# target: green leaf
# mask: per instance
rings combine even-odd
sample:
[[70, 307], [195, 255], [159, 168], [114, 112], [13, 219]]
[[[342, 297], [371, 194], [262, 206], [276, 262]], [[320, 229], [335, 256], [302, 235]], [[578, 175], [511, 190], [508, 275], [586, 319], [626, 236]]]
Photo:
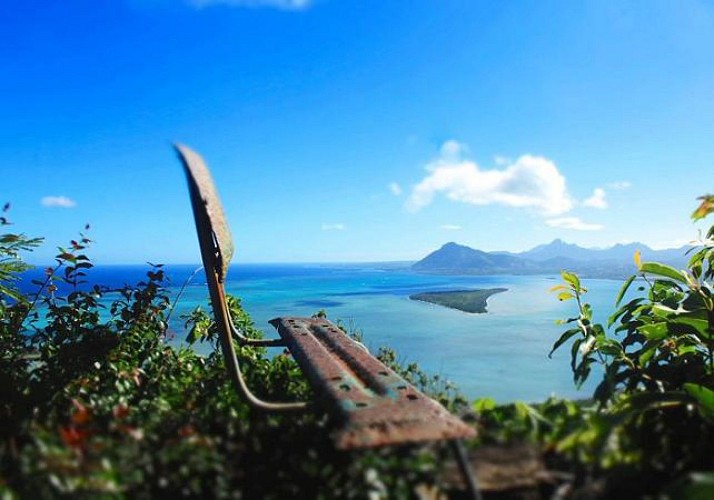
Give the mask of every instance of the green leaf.
[[660, 322], [658, 323], [652, 323], [640, 326], [637, 330], [641, 333], [649, 340], [660, 340], [668, 336], [668, 324], [665, 322]]
[[654, 341], [650, 341], [645, 344], [638, 357], [638, 364], [643, 367], [648, 365], [649, 362], [656, 352], [658, 345], [658, 343]]
[[624, 282], [616, 298], [616, 302], [615, 303], [616, 307], [619, 307], [621, 301], [632, 283], [636, 277], [636, 275], [632, 275]]
[[597, 341], [596, 344], [599, 352], [606, 355], [613, 356], [619, 356], [623, 354], [623, 349], [620, 343], [613, 339], [605, 338]]
[[633, 300], [622, 306], [613, 313], [612, 313], [608, 319], [608, 328], [611, 327], [622, 315], [622, 323], [627, 323], [632, 315], [632, 311], [638, 307], [640, 303], [644, 300], [642, 297], [640, 297]]
[[579, 291], [581, 287], [580, 285], [580, 281], [577, 275], [573, 273], [563, 270], [561, 273], [563, 280], [572, 286], [575, 291]]
[[563, 333], [559, 339], [555, 342], [551, 350], [548, 355], [550, 359], [553, 353], [563, 344], [568, 340], [581, 331], [580, 329], [570, 329]]
[[648, 273], [666, 277], [685, 284], [688, 283], [683, 273], [668, 265], [654, 262], [647, 262], [642, 264], [640, 269], [642, 273]]
[[694, 328], [699, 334], [705, 338], [710, 338], [709, 328], [709, 324], [708, 320], [688, 317], [679, 317], [671, 321], [672, 323], [682, 325], [688, 326]]
[[492, 410], [496, 408], [496, 402], [491, 398], [486, 397], [484, 398], [480, 398], [474, 401], [472, 405], [473, 410], [478, 413], [483, 413], [483, 412]]
[[686, 383], [682, 385], [686, 392], [697, 401], [700, 410], [703, 415], [704, 416], [709, 419], [714, 419], [714, 391], [700, 385], [691, 383]]
[[20, 236], [16, 234], [4, 234], [0, 236], [0, 243], [6, 244], [7, 243], [12, 243], [20, 240]]
[[569, 300], [574, 298], [574, 296], [572, 293], [568, 292], [561, 292], [557, 295], [557, 299], [560, 301], [564, 301]]
[[672, 486], [668, 487], [665, 491], [666, 498], [678, 498], [692, 500], [709, 500], [714, 498], [714, 473], [710, 472], [691, 472], [686, 476], [675, 482]]
[[700, 204], [695, 211], [691, 214], [691, 218], [695, 221], [697, 221], [705, 217], [714, 211], [714, 195], [708, 195], [701, 196], [696, 199], [702, 200]]
[[692, 401], [681, 391], [667, 391], [665, 392], [640, 392], [624, 395], [612, 409], [613, 414], [628, 415], [632, 416], [647, 411], [674, 407], [684, 405]]

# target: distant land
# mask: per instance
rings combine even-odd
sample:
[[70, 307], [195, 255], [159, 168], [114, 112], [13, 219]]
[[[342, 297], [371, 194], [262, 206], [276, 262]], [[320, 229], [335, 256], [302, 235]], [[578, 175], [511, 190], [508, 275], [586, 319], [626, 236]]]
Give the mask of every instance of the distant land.
[[633, 257], [636, 250], [640, 250], [643, 261], [656, 261], [666, 263], [676, 267], [683, 267], [687, 259], [685, 252], [691, 247], [685, 246], [676, 249], [654, 250], [641, 243], [620, 244], [604, 249], [585, 248], [557, 239], [548, 244], [542, 245], [521, 253], [499, 252], [485, 252], [452, 242], [446, 244], [412, 265], [411, 269], [417, 272], [433, 274], [471, 274], [475, 275], [508, 274], [522, 275], [527, 274], [547, 274], [558, 273], [563, 269], [579, 273], [582, 277], [619, 279], [635, 273]]
[[427, 292], [410, 295], [409, 299], [427, 302], [470, 313], [486, 313], [487, 299], [494, 294], [507, 291], [507, 288], [495, 288], [493, 289], [461, 290], [447, 291]]

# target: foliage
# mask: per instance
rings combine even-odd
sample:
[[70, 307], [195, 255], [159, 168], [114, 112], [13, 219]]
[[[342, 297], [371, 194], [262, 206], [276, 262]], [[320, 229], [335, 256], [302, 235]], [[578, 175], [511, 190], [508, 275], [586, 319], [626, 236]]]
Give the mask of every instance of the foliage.
[[491, 398], [486, 397], [475, 400], [471, 405], [477, 416], [477, 430], [479, 434], [479, 444], [505, 444], [517, 441], [524, 441], [545, 446], [547, 448], [554, 448], [559, 441], [583, 425], [586, 406], [581, 403], [551, 397], [542, 403], [534, 404], [527, 404], [521, 401], [499, 405]]
[[[584, 424], [557, 442], [558, 450], [588, 467], [591, 474], [608, 474], [609, 487], [615, 490], [633, 487], [628, 479], [637, 476], [645, 492], [653, 493], [672, 483], [671, 488], [684, 487], [684, 477], [706, 479], [695, 483], [697, 488], [708, 487], [708, 496], [712, 496], [711, 475], [695, 473], [714, 469], [714, 456], [711, 452], [714, 441], [714, 298], [712, 292], [714, 273], [714, 225], [699, 246], [693, 249], [686, 269], [679, 270], [662, 263], [642, 262], [638, 251], [634, 257], [638, 272], [625, 281], [616, 299], [615, 309], [606, 325], [593, 322], [593, 310], [584, 298], [587, 291], [574, 273], [562, 272], [564, 283], [553, 288], [560, 300], [575, 300], [578, 315], [561, 322], [570, 326], [553, 345], [553, 352], [570, 342], [571, 364], [575, 383], [581, 385], [590, 375], [593, 364], [602, 366], [603, 376], [593, 395], [596, 406], [582, 415]], [[691, 217], [697, 221], [714, 210], [711, 196], [705, 196]]]
[[[417, 486], [438, 484], [438, 469], [445, 450], [438, 447], [412, 447], [407, 449], [352, 452], [336, 452], [330, 439], [330, 421], [322, 414], [267, 415], [253, 411], [238, 398], [225, 374], [223, 359], [217, 352], [202, 357], [190, 345], [199, 342], [217, 343], [213, 321], [200, 307], [187, 317], [188, 346], [173, 347], [167, 343], [167, 315], [172, 311], [162, 266], [151, 266], [143, 282], [114, 291], [87, 283], [92, 264], [85, 252], [91, 240], [84, 234], [57, 252], [55, 267], [46, 269], [42, 280], [34, 281], [35, 293], [22, 293], [16, 285], [26, 268], [21, 255], [41, 242], [16, 233], [0, 235], [0, 485], [0, 497], [61, 496], [152, 497], [197, 496], [241, 498], [324, 497], [356, 498], [412, 495]], [[287, 352], [271, 356], [265, 348], [236, 348], [247, 380], [260, 396], [273, 400], [301, 400], [311, 398], [310, 389]], [[429, 377], [413, 364], [401, 370], [393, 351], [385, 350], [381, 356], [424, 389], [439, 388], [438, 397], [447, 403], [464, 402], [451, 386]], [[227, 298], [234, 325], [250, 338], [262, 336], [234, 297]]]
[[[215, 325], [205, 310], [198, 308], [186, 316], [187, 340], [182, 348], [167, 344], [167, 319], [172, 309], [162, 266], [151, 266], [143, 282], [114, 291], [87, 283], [92, 264], [84, 252], [92, 241], [84, 234], [57, 252], [55, 266], [46, 269], [31, 294], [19, 290], [18, 280], [28, 268], [21, 256], [42, 242], [19, 233], [0, 234], [0, 494], [5, 498], [40, 496], [162, 497], [166, 496], [259, 497], [408, 497], [421, 487], [440, 487], [439, 470], [446, 449], [433, 447], [338, 453], [330, 442], [331, 421], [317, 412], [275, 416], [255, 412], [240, 400], [227, 379], [221, 354], [198, 355], [191, 345], [203, 342], [218, 346]], [[471, 445], [504, 445], [523, 441], [540, 450], [548, 466], [571, 473], [575, 487], [587, 492], [589, 485], [600, 484], [599, 495], [613, 497], [658, 495], [698, 498], [714, 497], [714, 322], [714, 225], [691, 255], [685, 270], [635, 258], [637, 273], [624, 282], [606, 325], [595, 322], [587, 291], [576, 274], [562, 272], [563, 283], [553, 288], [559, 300], [575, 302], [577, 314], [560, 322], [569, 328], [555, 341], [552, 351], [569, 346], [574, 383], [581, 386], [594, 373], [603, 374], [590, 402], [552, 399], [533, 405], [517, 402], [501, 405], [486, 397], [470, 406], [452, 383], [403, 360], [390, 348], [380, 348], [377, 357], [423, 391], [473, 422], [480, 435]], [[267, 348], [236, 347], [247, 382], [267, 400], [306, 400], [312, 392], [288, 352], [271, 355]], [[237, 329], [253, 339], [262, 337], [235, 297], [228, 297], [228, 308]], [[714, 211], [714, 197], [707, 195], [692, 215], [696, 221]], [[363, 337], [354, 324], [337, 322], [346, 333], [361, 342]], [[3, 215], [0, 226], [11, 225]]]

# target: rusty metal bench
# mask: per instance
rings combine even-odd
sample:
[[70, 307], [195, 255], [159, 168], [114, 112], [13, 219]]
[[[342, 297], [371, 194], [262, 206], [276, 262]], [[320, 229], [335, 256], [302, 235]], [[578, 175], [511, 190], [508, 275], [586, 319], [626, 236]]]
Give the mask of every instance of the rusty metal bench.
[[[186, 146], [176, 145], [177, 150], [185, 170], [211, 302], [228, 371], [239, 393], [252, 407], [267, 411], [304, 410], [312, 404], [319, 405], [338, 422], [334, 440], [337, 449], [351, 449], [432, 441], [449, 440], [454, 444], [464, 472], [468, 474], [463, 448], [458, 440], [473, 436], [474, 430], [410, 384], [343, 332], [337, 326], [323, 318], [281, 317], [270, 322], [278, 331], [280, 339], [250, 339], [235, 329], [228, 310], [224, 285], [229, 263], [233, 253], [233, 245], [228, 225], [211, 176], [202, 158]], [[311, 383], [318, 400], [311, 403], [285, 403], [264, 401], [256, 397], [247, 386], [242, 375], [234, 347], [234, 341], [241, 345], [268, 346], [283, 346], [288, 349]], [[473, 476], [467, 479], [473, 487]]]

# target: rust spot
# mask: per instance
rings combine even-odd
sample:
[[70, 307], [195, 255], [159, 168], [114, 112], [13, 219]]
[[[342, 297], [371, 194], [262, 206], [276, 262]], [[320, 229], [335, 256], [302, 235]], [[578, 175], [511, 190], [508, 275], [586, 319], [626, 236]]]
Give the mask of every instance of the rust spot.
[[340, 423], [335, 435], [336, 446], [341, 449], [352, 449], [446, 439], [457, 439], [476, 435], [473, 429], [451, 414], [435, 401], [425, 396], [396, 373], [373, 356], [330, 322], [322, 318], [305, 318], [292, 317], [275, 319], [270, 322], [276, 327], [281, 337], [319, 394], [326, 410], [334, 414]]

